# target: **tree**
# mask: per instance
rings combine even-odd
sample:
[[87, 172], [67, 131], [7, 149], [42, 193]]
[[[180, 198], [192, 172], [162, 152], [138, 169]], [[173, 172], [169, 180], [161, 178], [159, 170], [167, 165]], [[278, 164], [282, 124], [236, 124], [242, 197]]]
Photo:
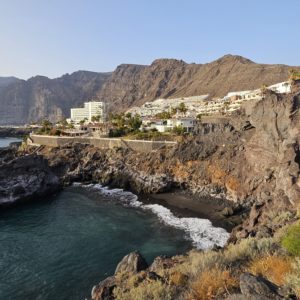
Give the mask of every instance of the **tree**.
[[198, 113], [200, 114], [197, 114], [196, 118], [197, 118], [200, 122], [202, 118], [202, 114]]
[[172, 116], [176, 114], [177, 112], [177, 108], [172, 107], [171, 110], [171, 114]]
[[80, 120], [79, 124], [82, 125], [85, 123], [85, 119], [81, 119], [83, 120]]
[[42, 126], [46, 128], [52, 127], [52, 124], [48, 119], [44, 119], [42, 122]]
[[181, 102], [178, 107], [178, 111], [184, 114], [185, 115], [188, 109], [187, 109], [186, 105], [182, 102]]
[[185, 131], [183, 127], [184, 126], [178, 125], [180, 126], [175, 126], [172, 130], [172, 132], [178, 135], [183, 135]]
[[94, 122], [99, 122], [101, 117], [99, 116], [101, 115], [94, 115], [96, 116], [92, 116], [91, 121]]
[[159, 113], [154, 116], [161, 119], [170, 119], [171, 117], [171, 113], [166, 111]]
[[133, 117], [130, 117], [128, 121], [128, 125], [130, 126], [131, 131], [135, 131], [139, 130], [140, 126], [141, 126], [142, 122], [139, 116], [140, 115], [137, 115]]

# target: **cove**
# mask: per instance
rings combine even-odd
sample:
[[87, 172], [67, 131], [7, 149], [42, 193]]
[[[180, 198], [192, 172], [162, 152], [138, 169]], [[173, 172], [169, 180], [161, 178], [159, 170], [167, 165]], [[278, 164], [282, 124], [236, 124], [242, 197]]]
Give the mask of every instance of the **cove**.
[[168, 255], [181, 254], [191, 248], [191, 242], [186, 239], [186, 233], [182, 230], [166, 225], [160, 221], [157, 215], [147, 211], [122, 205], [115, 199], [110, 199], [110, 194], [102, 195], [94, 191], [79, 186], [67, 188], [55, 196], [0, 212], [0, 299], [39, 299], [82, 299], [89, 297], [92, 286], [113, 273], [117, 264], [123, 256], [134, 250], [139, 250], [150, 264], [157, 255]]

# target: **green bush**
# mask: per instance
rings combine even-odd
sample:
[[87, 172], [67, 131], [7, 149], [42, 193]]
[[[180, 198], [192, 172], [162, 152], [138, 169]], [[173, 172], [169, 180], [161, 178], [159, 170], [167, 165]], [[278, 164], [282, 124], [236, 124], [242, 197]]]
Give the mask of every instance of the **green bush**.
[[289, 227], [286, 234], [282, 239], [281, 243], [284, 248], [291, 254], [296, 256], [300, 255], [300, 222], [297, 222], [297, 223]]

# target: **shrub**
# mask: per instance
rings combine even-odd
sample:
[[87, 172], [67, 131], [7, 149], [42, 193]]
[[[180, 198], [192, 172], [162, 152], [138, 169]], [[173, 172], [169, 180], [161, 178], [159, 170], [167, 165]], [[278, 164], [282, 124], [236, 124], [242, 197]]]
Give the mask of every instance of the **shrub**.
[[205, 270], [212, 268], [216, 266], [221, 266], [224, 268], [230, 268], [234, 266], [239, 266], [242, 264], [247, 263], [257, 257], [273, 252], [277, 249], [274, 240], [270, 238], [263, 238], [261, 239], [251, 238], [241, 240], [238, 244], [231, 244], [227, 246], [227, 248], [222, 251], [209, 251], [205, 252], [193, 251], [190, 252], [186, 262], [177, 267], [177, 270], [191, 277], [196, 277]]
[[254, 275], [258, 275], [262, 276], [266, 278], [270, 281], [278, 285], [283, 285], [285, 281], [285, 276], [291, 272], [292, 268], [291, 260], [285, 257], [273, 255], [269, 255], [253, 260], [248, 267], [248, 271]]
[[188, 279], [187, 275], [184, 274], [178, 271], [173, 271], [169, 276], [169, 283], [172, 285], [178, 286], [182, 286], [186, 285]]
[[300, 299], [300, 258], [296, 258], [292, 265], [292, 272], [287, 275], [285, 279], [287, 285], [292, 288], [296, 295], [297, 295], [298, 299]]
[[291, 254], [296, 256], [300, 255], [300, 222], [297, 222], [297, 223], [289, 227], [286, 234], [282, 239], [281, 243], [284, 248]]
[[125, 290], [118, 287], [114, 289], [114, 295], [116, 300], [162, 300], [162, 299], [166, 300], [170, 300], [174, 299], [175, 295], [175, 288], [171, 286], [165, 284], [160, 281], [153, 281], [149, 282], [143, 282], [137, 286]]
[[217, 268], [213, 268], [202, 272], [198, 279], [194, 282], [193, 282], [191, 286], [192, 290], [187, 297], [189, 299], [206, 300], [215, 299], [215, 297], [226, 294], [231, 290], [238, 287], [238, 280], [232, 276], [229, 270], [224, 270]]

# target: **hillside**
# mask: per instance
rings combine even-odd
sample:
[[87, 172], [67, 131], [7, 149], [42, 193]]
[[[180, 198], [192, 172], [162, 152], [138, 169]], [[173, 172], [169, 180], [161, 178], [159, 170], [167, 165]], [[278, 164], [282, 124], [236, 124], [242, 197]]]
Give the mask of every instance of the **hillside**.
[[287, 80], [288, 76], [288, 70], [292, 67], [284, 65], [274, 65], [258, 64], [240, 56], [227, 55], [217, 60], [206, 64], [188, 64], [182, 61], [171, 59], [162, 59], [156, 60], [149, 66], [127, 65], [122, 65], [118, 66], [109, 79], [104, 85], [99, 95], [101, 99], [110, 103], [112, 107], [127, 108], [131, 106], [139, 105], [157, 98], [166, 98], [207, 94], [214, 96], [223, 96], [230, 91], [244, 90], [257, 88], [264, 84], [270, 85], [279, 82]]
[[132, 106], [140, 105], [148, 101], [152, 101], [161, 97], [165, 98], [208, 94], [212, 96], [223, 96], [230, 91], [245, 90], [259, 87], [263, 84], [270, 85], [287, 79], [290, 66], [258, 64], [240, 56], [227, 55], [217, 60], [206, 64], [189, 64], [181, 60], [169, 59], [157, 59], [150, 66], [142, 65], [123, 64], [117, 67], [113, 73], [103, 73], [80, 71], [54, 79], [38, 76], [26, 80], [0, 78], [0, 125], [9, 124], [22, 124], [47, 118], [52, 121], [56, 121], [63, 117], [68, 117], [70, 108], [79, 105], [92, 98], [96, 98], [108, 103], [109, 110], [125, 110]]

